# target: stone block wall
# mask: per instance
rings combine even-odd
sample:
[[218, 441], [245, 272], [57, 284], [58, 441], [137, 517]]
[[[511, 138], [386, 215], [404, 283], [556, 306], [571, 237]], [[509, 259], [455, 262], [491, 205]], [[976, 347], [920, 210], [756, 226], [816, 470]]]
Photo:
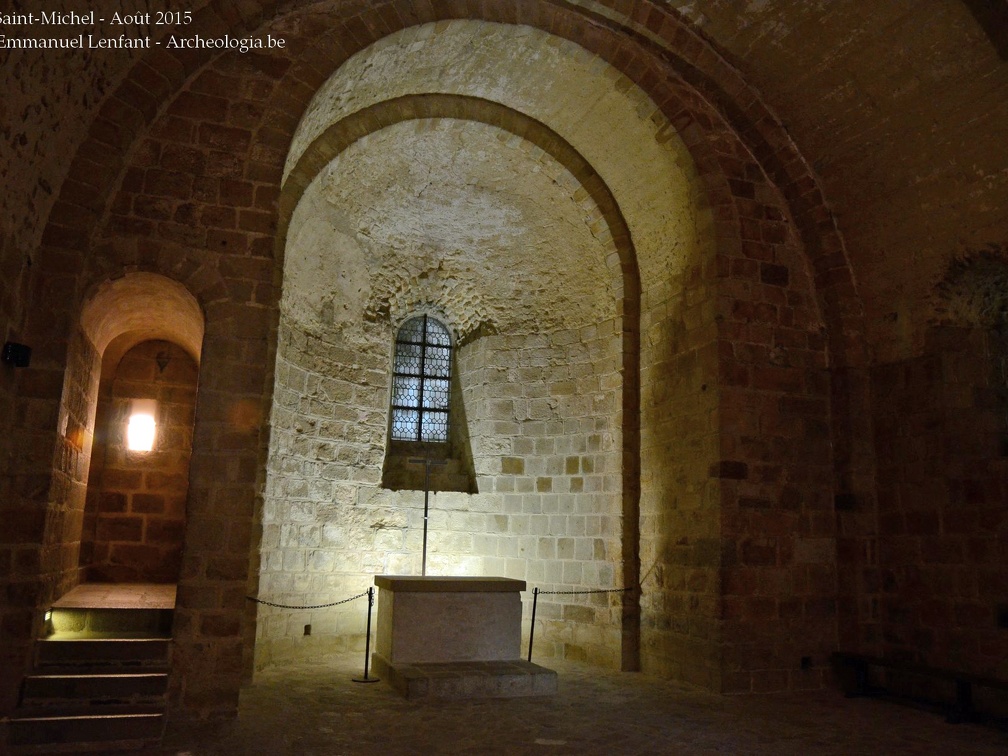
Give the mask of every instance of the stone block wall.
[[644, 288], [642, 334], [642, 547], [644, 664], [715, 690], [733, 693], [821, 687], [836, 640], [837, 604], [836, 525], [833, 507], [834, 479], [827, 345], [811, 275], [785, 198], [740, 145], [721, 145], [742, 167], [726, 187], [698, 191], [700, 236], [718, 236], [717, 247], [697, 247], [667, 289]]
[[[39, 354], [33, 354], [31, 368], [1, 369], [18, 396], [11, 404], [10, 424], [2, 435], [8, 446], [2, 447], [7, 474], [0, 489], [0, 516], [5, 524], [0, 535], [0, 575], [3, 579], [5, 600], [0, 605], [0, 679], [18, 682], [30, 662], [33, 642], [42, 628], [43, 615], [40, 609], [76, 584], [87, 480], [87, 469], [93, 442], [94, 414], [101, 360], [91, 342], [77, 329], [65, 337], [65, 370], [56, 370]], [[0, 686], [0, 712], [8, 711], [18, 700], [18, 684]]]
[[641, 487], [640, 545], [642, 666], [645, 671], [684, 680], [713, 690], [719, 688], [719, 643], [721, 500], [719, 477], [710, 470], [718, 466], [719, 452], [717, 354], [713, 312], [716, 288], [711, 240], [709, 211], [696, 210], [697, 240], [685, 240], [686, 257], [676, 275], [666, 279], [643, 269], [641, 344]]
[[[0, 448], [5, 474], [0, 485], [0, 517], [6, 525], [0, 534], [0, 577], [3, 581], [5, 601], [0, 604], [0, 679], [18, 681], [30, 660], [33, 640], [42, 627], [41, 607], [76, 584], [80, 537], [86, 491], [87, 468], [93, 437], [93, 415], [100, 361], [95, 349], [78, 330], [69, 337], [63, 356], [66, 361], [64, 370], [55, 369], [37, 349], [33, 351], [31, 367], [15, 369], [4, 365], [0, 371], [12, 394]], [[9, 710], [17, 700], [18, 687], [11, 685], [0, 688], [0, 712]]]
[[822, 317], [798, 233], [783, 195], [752, 165], [743, 178], [730, 181], [739, 215], [739, 242], [719, 249], [718, 266], [719, 463], [715, 473], [720, 479], [722, 502], [722, 692], [730, 693], [820, 688], [828, 677], [830, 653], [835, 649], [837, 634], [837, 571], [834, 461], [831, 428], [831, 380]]
[[[67, 440], [65, 428], [83, 427], [87, 444], [91, 427], [75, 418], [93, 416], [98, 387], [98, 354], [77, 343], [82, 302], [102, 283], [137, 270], [161, 274], [181, 284], [196, 298], [207, 320], [205, 347], [191, 462], [186, 534], [174, 630], [175, 652], [170, 693], [173, 709], [187, 717], [230, 716], [236, 709], [239, 683], [251, 670], [251, 641], [246, 637], [246, 594], [254, 590], [256, 572], [249, 569], [265, 451], [265, 421], [272, 366], [267, 367], [275, 327], [276, 299], [273, 274], [273, 223], [281, 154], [271, 165], [268, 151], [238, 156], [251, 139], [247, 121], [271, 92], [270, 75], [232, 60], [239, 71], [229, 78], [217, 73], [195, 76], [202, 62], [165, 55], [157, 65], [141, 65], [131, 73], [131, 83], [106, 98], [84, 148], [78, 151], [33, 260], [32, 307], [24, 314], [24, 339], [33, 346], [33, 368], [14, 374], [18, 398], [14, 414], [17, 445], [11, 447], [12, 497], [3, 505], [24, 524], [23, 542], [42, 555], [31, 574], [6, 580], [9, 594], [25, 596], [4, 606], [5, 637], [19, 644], [7, 678], [17, 681], [26, 666], [28, 648], [47, 604], [76, 580], [87, 461]], [[186, 81], [198, 88], [227, 92], [235, 121], [244, 120], [246, 128], [203, 125], [221, 116], [219, 111], [188, 109], [186, 100], [173, 105], [173, 92]]]
[[[476, 552], [482, 555], [484, 574], [497, 574], [527, 580], [529, 590], [622, 589], [621, 516], [621, 429], [620, 321], [611, 320], [577, 330], [546, 334], [485, 337], [460, 351], [460, 375], [469, 388], [466, 399], [480, 491], [495, 509], [487, 532], [476, 534]], [[619, 665], [619, 594], [584, 594], [541, 597], [537, 610], [536, 655], [583, 659], [613, 667]], [[530, 614], [530, 595], [524, 594], [526, 628]]]
[[1008, 425], [1008, 391], [1004, 374], [1008, 345], [1002, 333], [977, 328], [937, 327], [931, 330], [924, 355], [872, 368], [872, 386], [879, 470], [878, 565], [870, 577], [878, 584], [874, 613], [863, 621], [863, 642], [879, 648], [885, 655], [904, 660], [1001, 677], [1008, 675], [1008, 456], [1004, 438]]
[[[530, 589], [620, 587], [619, 334], [615, 320], [575, 332], [483, 337], [457, 349], [456, 367], [468, 421], [479, 494], [437, 493], [430, 497], [428, 575], [497, 575], [527, 580]], [[276, 382], [272, 444], [264, 510], [260, 598], [291, 606], [316, 606], [356, 595], [373, 583], [374, 574], [421, 574], [423, 491], [389, 491], [379, 487], [388, 428], [389, 364], [394, 328], [367, 323], [342, 343], [323, 343], [291, 328], [282, 328]], [[288, 657], [363, 646], [365, 611], [357, 603], [304, 611], [260, 607], [256, 652], [259, 665]], [[537, 655], [561, 655], [615, 666], [618, 662], [619, 610], [605, 597], [561, 597], [540, 603]]]
[[[99, 582], [173, 582], [178, 580], [185, 529], [185, 502], [188, 485], [198, 366], [182, 348], [165, 341], [145, 341], [127, 352], [117, 366], [109, 365], [106, 369], [115, 370], [98, 402], [96, 426], [98, 430], [90, 467], [81, 559], [84, 580]], [[149, 452], [130, 452], [126, 447], [126, 429], [133, 399], [152, 399], [157, 402], [155, 447]]]
[[50, 519], [41, 553], [41, 563], [48, 577], [46, 590], [52, 590], [52, 599], [58, 597], [77, 584], [79, 556], [87, 490], [88, 471], [94, 440], [94, 426], [101, 362], [97, 350], [87, 337], [78, 329], [71, 335], [67, 351], [68, 361], [57, 425], [52, 484], [48, 492]]

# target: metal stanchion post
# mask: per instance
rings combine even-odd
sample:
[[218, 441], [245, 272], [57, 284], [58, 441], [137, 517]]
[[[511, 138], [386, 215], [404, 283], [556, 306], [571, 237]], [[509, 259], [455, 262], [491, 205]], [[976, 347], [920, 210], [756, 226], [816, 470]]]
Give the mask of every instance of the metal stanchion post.
[[533, 605], [531, 618], [529, 642], [528, 655], [528, 662], [531, 663], [533, 644], [535, 621], [537, 604], [537, 600], [539, 592], [539, 588], [535, 586], [533, 593]]
[[353, 682], [367, 683], [378, 682], [379, 678], [369, 676], [370, 647], [371, 629], [371, 620], [372, 608], [374, 600], [374, 588], [370, 586], [367, 593], [368, 601], [368, 606], [366, 638], [366, 649], [364, 667], [364, 674], [362, 678], [353, 678]]

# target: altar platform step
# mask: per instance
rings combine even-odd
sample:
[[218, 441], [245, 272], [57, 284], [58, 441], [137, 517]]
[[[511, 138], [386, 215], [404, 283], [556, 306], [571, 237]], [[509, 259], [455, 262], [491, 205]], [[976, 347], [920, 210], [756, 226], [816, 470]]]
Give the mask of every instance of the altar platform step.
[[409, 699], [430, 698], [443, 699], [504, 698], [553, 695], [557, 692], [557, 672], [523, 660], [389, 664], [380, 655], [374, 654], [372, 665], [373, 673]]

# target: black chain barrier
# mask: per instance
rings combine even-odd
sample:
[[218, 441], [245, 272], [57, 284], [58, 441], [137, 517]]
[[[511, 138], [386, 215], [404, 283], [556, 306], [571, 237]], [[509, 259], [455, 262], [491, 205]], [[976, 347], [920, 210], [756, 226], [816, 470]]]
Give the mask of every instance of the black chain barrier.
[[280, 604], [267, 601], [251, 596], [246, 596], [246, 599], [254, 602], [260, 604], [277, 608], [299, 610], [328, 608], [350, 602], [369, 595], [370, 589], [369, 590], [349, 598], [327, 604], [317, 605], [308, 605], [304, 606]]
[[596, 589], [565, 591], [542, 591], [536, 586], [533, 591], [533, 603], [529, 637], [529, 644], [527, 661], [531, 663], [535, 625], [535, 621], [538, 597], [540, 595], [581, 595], [592, 594], [625, 593], [634, 590], [637, 586], [628, 586], [623, 588], [607, 589]]
[[370, 644], [371, 634], [371, 616], [374, 603], [374, 587], [369, 587], [366, 591], [351, 597], [331, 603], [319, 605], [286, 605], [267, 601], [251, 596], [246, 596], [245, 598], [258, 604], [284, 609], [300, 610], [313, 609], [323, 609], [345, 604], [360, 598], [368, 597], [368, 608], [365, 653], [364, 670], [363, 677], [353, 678], [353, 682], [369, 683], [378, 682], [379, 678], [369, 675]]
[[[371, 611], [374, 601], [374, 588], [368, 590], [354, 596], [338, 601], [326, 604], [316, 605], [288, 605], [271, 602], [247, 595], [246, 599], [256, 603], [276, 608], [296, 610], [321, 609], [334, 607], [368, 596], [368, 609], [364, 674], [363, 678], [354, 678], [354, 682], [374, 682], [379, 680], [369, 675], [370, 638], [371, 634]], [[578, 595], [624, 593], [634, 590], [634, 586], [610, 589], [596, 589], [561, 591], [542, 591], [536, 586], [533, 591], [533, 604], [529, 638], [528, 661], [531, 662], [534, 637], [536, 610], [539, 595]]]
[[620, 593], [632, 590], [632, 587], [623, 587], [625, 588], [584, 590], [572, 591], [547, 591], [539, 590], [538, 588], [534, 589], [534, 595], [574, 595], [591, 594], [614, 593]]

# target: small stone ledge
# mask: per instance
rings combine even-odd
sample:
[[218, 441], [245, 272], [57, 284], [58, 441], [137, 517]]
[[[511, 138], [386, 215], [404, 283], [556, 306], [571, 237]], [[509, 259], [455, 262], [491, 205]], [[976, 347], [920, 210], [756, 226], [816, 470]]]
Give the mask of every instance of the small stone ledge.
[[526, 589], [526, 581], [500, 577], [462, 576], [411, 576], [377, 575], [374, 581], [376, 586], [383, 589], [398, 592], [448, 593], [462, 592], [520, 592]]

